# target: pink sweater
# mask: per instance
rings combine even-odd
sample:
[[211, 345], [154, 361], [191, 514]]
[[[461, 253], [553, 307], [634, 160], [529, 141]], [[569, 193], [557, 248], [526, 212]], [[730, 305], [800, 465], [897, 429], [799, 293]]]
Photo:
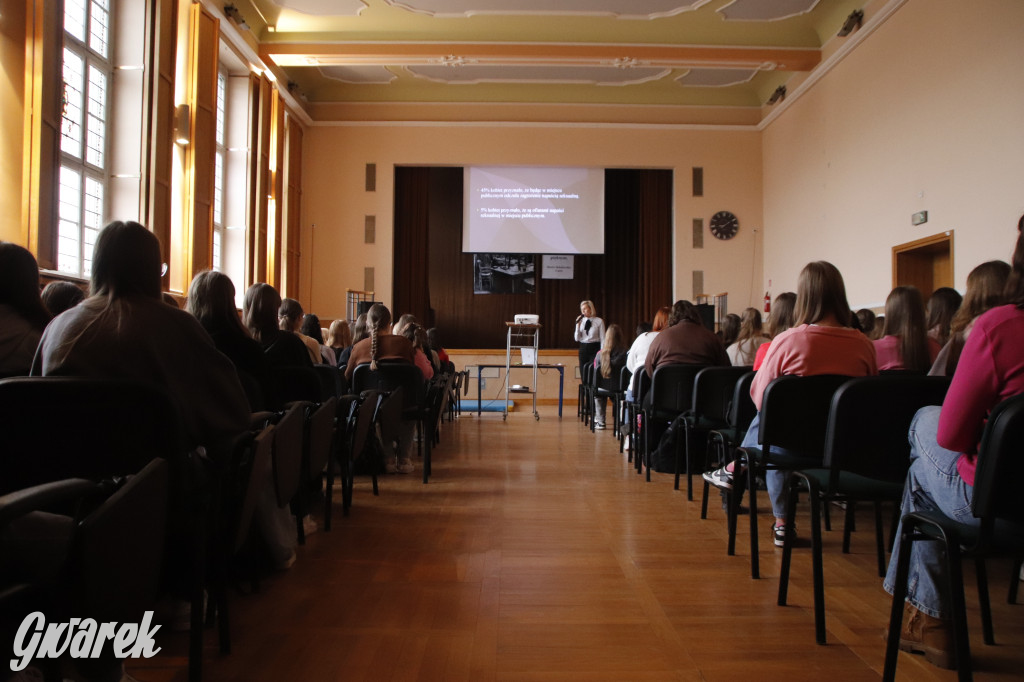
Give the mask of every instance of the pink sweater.
[[958, 473], [965, 482], [973, 486], [977, 451], [988, 414], [996, 404], [1007, 398], [1024, 392], [1024, 312], [1012, 304], [992, 309], [977, 319], [966, 342], [943, 405], [939, 421], [937, 439], [939, 445], [950, 450], [963, 453], [957, 463]]
[[763, 392], [770, 382], [779, 376], [790, 375], [806, 376], [828, 374], [845, 375], [855, 377], [877, 374], [874, 345], [860, 332], [851, 328], [810, 325], [805, 324], [790, 329], [778, 335], [772, 342], [761, 366], [754, 378], [751, 388], [751, 398], [760, 412]]
[[[900, 349], [900, 337], [893, 335], [888, 335], [874, 341], [878, 370], [898, 370], [905, 369]], [[930, 364], [934, 362], [941, 349], [940, 345], [929, 336], [927, 340]]]

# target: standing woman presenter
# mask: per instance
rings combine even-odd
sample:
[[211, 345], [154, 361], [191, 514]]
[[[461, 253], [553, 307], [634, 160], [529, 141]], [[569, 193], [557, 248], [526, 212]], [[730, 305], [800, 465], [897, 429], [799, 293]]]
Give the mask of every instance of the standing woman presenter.
[[594, 359], [601, 348], [601, 342], [605, 333], [605, 325], [603, 320], [596, 316], [596, 311], [593, 302], [589, 300], [583, 300], [580, 305], [581, 314], [576, 318], [574, 338], [579, 344], [579, 364], [582, 376], [582, 367], [593, 365]]

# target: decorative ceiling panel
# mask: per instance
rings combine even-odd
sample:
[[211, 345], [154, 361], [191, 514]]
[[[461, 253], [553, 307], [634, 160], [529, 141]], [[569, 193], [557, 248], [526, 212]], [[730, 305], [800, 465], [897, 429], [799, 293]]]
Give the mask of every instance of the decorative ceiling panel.
[[776, 21], [785, 19], [810, 12], [818, 4], [819, 0], [735, 0], [718, 10], [726, 19], [736, 21]]
[[367, 4], [361, 0], [271, 0], [274, 4], [283, 9], [290, 9], [305, 14], [324, 16], [333, 16], [337, 15], [348, 16], [356, 16], [366, 8]]
[[319, 72], [326, 78], [346, 83], [357, 84], [388, 84], [397, 77], [384, 66], [370, 65], [350, 65], [346, 66], [336, 65], [326, 65], [318, 67]]
[[670, 16], [693, 10], [711, 1], [708, 0], [615, 0], [523, 0], [383, 0], [389, 5], [436, 17], [462, 17], [478, 15], [570, 15], [609, 16], [623, 18], [649, 19]]
[[697, 68], [689, 71], [675, 80], [683, 86], [714, 87], [724, 87], [749, 82], [757, 74], [759, 70], [721, 69], [703, 69]]
[[456, 84], [499, 83], [567, 84], [614, 85], [620, 86], [641, 83], [664, 77], [671, 72], [667, 69], [637, 67], [625, 69], [612, 66], [560, 66], [476, 65], [469, 64], [460, 66], [432, 65], [410, 66], [405, 69], [417, 77], [437, 82]]

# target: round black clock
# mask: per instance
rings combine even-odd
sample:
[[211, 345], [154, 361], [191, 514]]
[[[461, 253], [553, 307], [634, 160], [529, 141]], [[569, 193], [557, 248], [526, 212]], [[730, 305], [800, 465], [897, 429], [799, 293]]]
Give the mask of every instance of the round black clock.
[[734, 214], [728, 211], [719, 211], [712, 216], [709, 226], [711, 232], [714, 237], [724, 240], [730, 239], [736, 235], [738, 231], [738, 220]]

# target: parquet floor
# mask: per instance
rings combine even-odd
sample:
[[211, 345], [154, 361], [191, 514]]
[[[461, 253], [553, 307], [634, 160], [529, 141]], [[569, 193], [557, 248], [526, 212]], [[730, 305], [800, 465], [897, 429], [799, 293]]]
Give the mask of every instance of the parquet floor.
[[[865, 507], [850, 555], [841, 555], [839, 530], [824, 534], [828, 646], [814, 643], [809, 549], [795, 551], [788, 607], [775, 604], [780, 553], [770, 544], [764, 515], [760, 581], [749, 579], [748, 535], [742, 518], [736, 556], [727, 557], [724, 516], [715, 497], [707, 521], [699, 519], [700, 501], [689, 503], [664, 474], [647, 484], [627, 463], [610, 431], [591, 434], [571, 413], [559, 421], [553, 407], [542, 409], [539, 423], [527, 414], [465, 416], [445, 427], [430, 483], [424, 486], [417, 475], [382, 477], [380, 497], [372, 497], [368, 479], [357, 481], [352, 515], [345, 519], [336, 506], [333, 531], [311, 534], [292, 570], [264, 581], [260, 594], [233, 597], [233, 654], [219, 655], [214, 630], [206, 634], [205, 679], [213, 682], [404, 680], [484, 681], [801, 680], [879, 680], [889, 600], [876, 573], [871, 518]], [[967, 587], [976, 680], [1024, 680], [1024, 606], [1006, 605], [1008, 564], [991, 567], [997, 647], [982, 645], [974, 589]], [[128, 670], [142, 682], [185, 682], [185, 635], [165, 635], [157, 658], [131, 663]], [[933, 668], [920, 657], [900, 654], [899, 677], [908, 680], [953, 680], [956, 674]], [[807, 531], [805, 513], [797, 525]]]

